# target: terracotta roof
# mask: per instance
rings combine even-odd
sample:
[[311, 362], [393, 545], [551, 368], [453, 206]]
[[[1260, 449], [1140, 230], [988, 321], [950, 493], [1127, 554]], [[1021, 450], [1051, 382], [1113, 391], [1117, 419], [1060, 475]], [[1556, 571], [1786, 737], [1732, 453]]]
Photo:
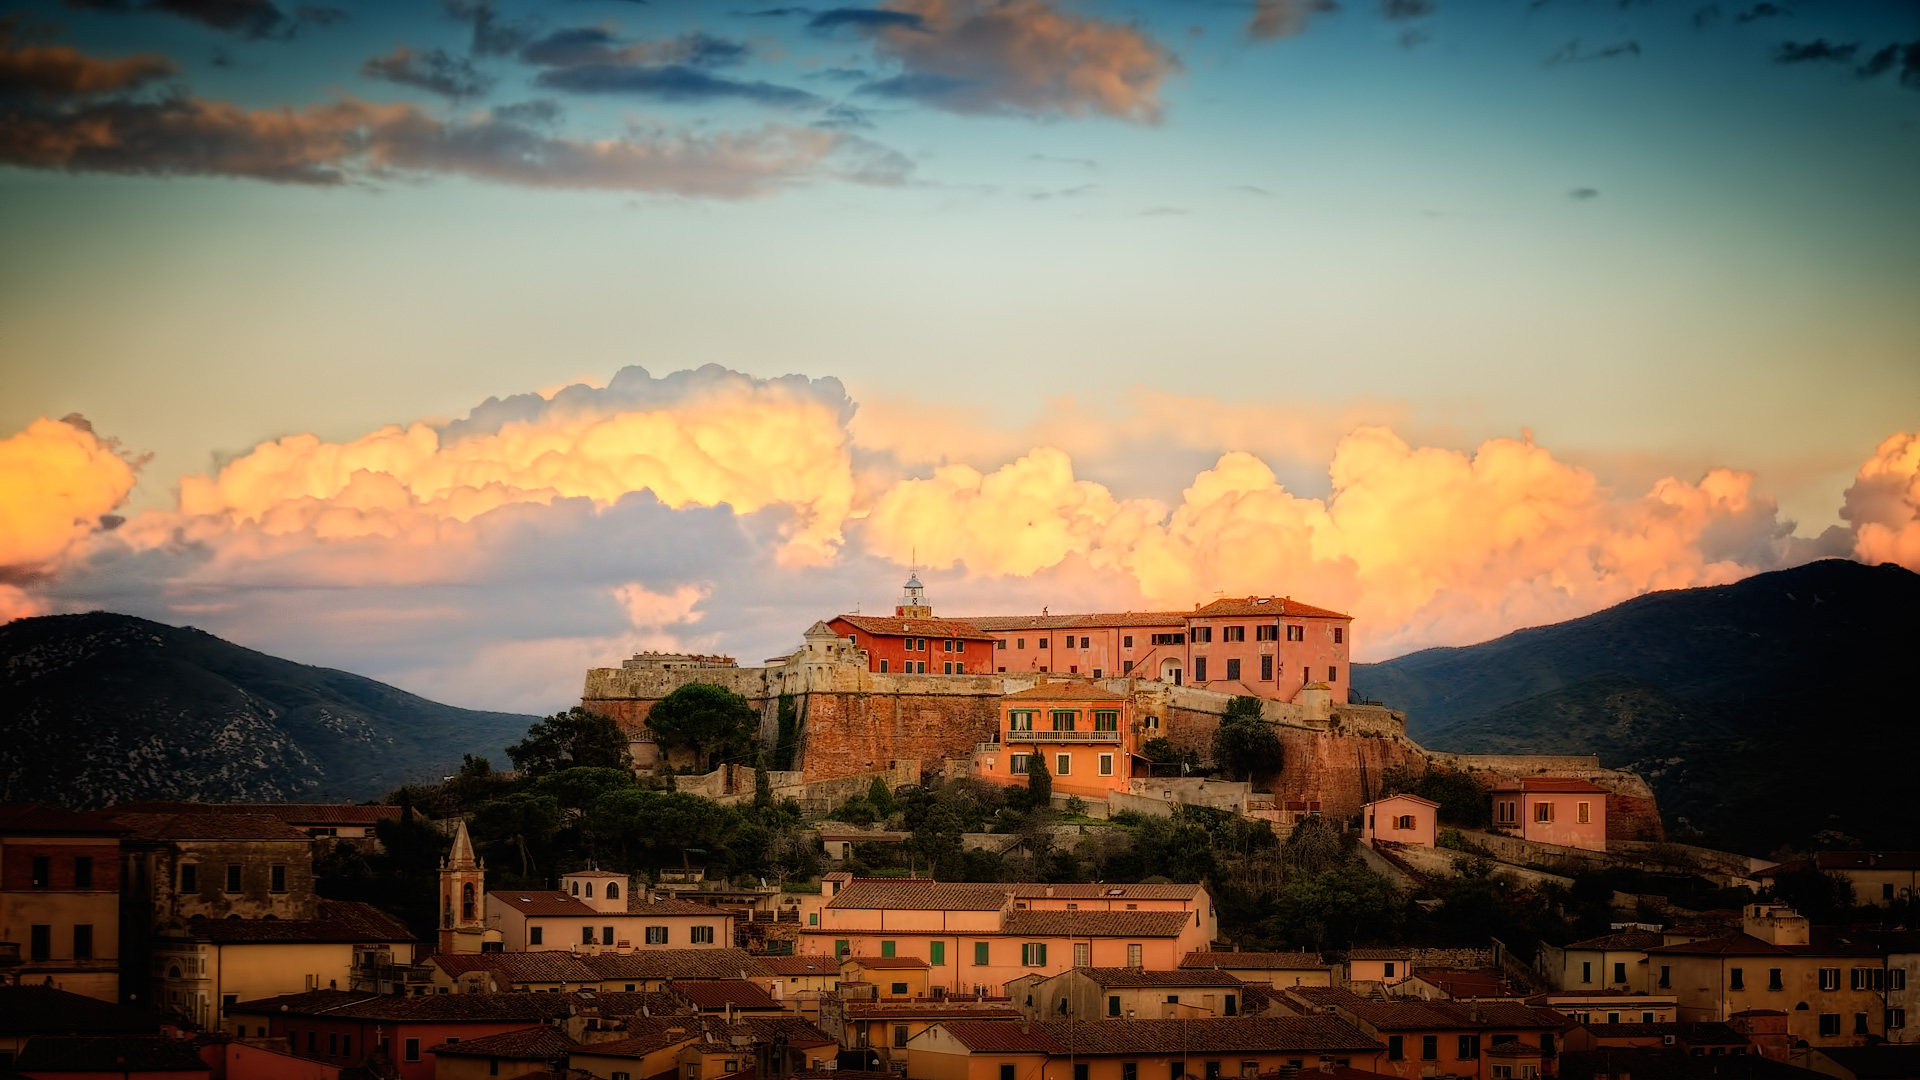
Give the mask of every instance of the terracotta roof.
[[354, 991], [318, 990], [254, 1000], [229, 1006], [227, 1010], [255, 1014], [287, 1013], [302, 1016], [333, 1016], [375, 1020], [437, 1020], [450, 1022], [513, 1021], [540, 1022], [569, 1015], [584, 1007], [597, 1007], [604, 1016], [634, 1016], [661, 999], [655, 994], [579, 991], [534, 993], [442, 994], [416, 996], [380, 995]]
[[837, 1040], [806, 1020], [789, 1015], [783, 1016], [749, 1016], [740, 1018], [731, 1028], [735, 1034], [747, 1033], [755, 1042], [771, 1042], [777, 1037], [784, 1037], [790, 1046], [813, 1047], [837, 1044]]
[[671, 981], [665, 987], [676, 996], [703, 1010], [718, 1010], [731, 1006], [737, 1009], [778, 1009], [782, 1006], [757, 984], [737, 979], [697, 981]]
[[1331, 966], [1324, 962], [1319, 954], [1306, 952], [1223, 952], [1202, 950], [1188, 953], [1179, 964], [1183, 968], [1200, 968], [1280, 970], [1326, 970]]
[[1286, 994], [1305, 1000], [1316, 1006], [1347, 1006], [1367, 1003], [1372, 1000], [1356, 993], [1346, 987], [1320, 986], [1297, 986], [1284, 988]]
[[1568, 944], [1565, 949], [1600, 950], [1643, 950], [1661, 946], [1664, 941], [1663, 935], [1657, 932], [1629, 931], [1604, 935]]
[[1017, 899], [1100, 899], [1123, 900], [1192, 900], [1198, 897], [1203, 886], [1196, 884], [1077, 884], [1013, 883], [1009, 886]]
[[1744, 933], [1734, 933], [1706, 940], [1651, 947], [1646, 950], [1649, 954], [1676, 955], [1786, 955], [1788, 950]]
[[1102, 688], [1088, 681], [1070, 679], [1044, 683], [1029, 689], [1003, 695], [1002, 701], [1099, 701], [1122, 702], [1127, 700], [1125, 696]]
[[1483, 1030], [1491, 1028], [1543, 1029], [1561, 1030], [1573, 1023], [1563, 1014], [1554, 1010], [1507, 1002], [1473, 1004], [1405, 999], [1389, 1001], [1362, 1001], [1358, 1003], [1341, 1003], [1341, 1007], [1380, 1030]]
[[839, 967], [831, 958], [812, 956], [764, 956], [755, 958], [769, 973], [782, 976], [837, 975]]
[[603, 978], [580, 958], [566, 950], [529, 951], [465, 954], [435, 954], [428, 959], [449, 976], [454, 977], [473, 971], [491, 972], [503, 991], [513, 983], [555, 982], [598, 983]]
[[1003, 932], [1010, 935], [1031, 936], [1097, 936], [1176, 937], [1193, 922], [1187, 913], [1168, 911], [1086, 911], [1016, 910], [1007, 913], [1003, 921]]
[[1022, 1014], [1018, 1008], [1003, 1002], [958, 1001], [929, 999], [909, 1002], [869, 1001], [847, 1001], [842, 1006], [845, 1017], [850, 1020], [965, 1019], [1018, 1019]]
[[294, 825], [324, 825], [353, 824], [371, 826], [382, 820], [399, 821], [404, 809], [396, 805], [373, 805], [326, 803], [205, 803], [188, 801], [132, 800], [109, 807], [108, 812], [121, 812], [266, 816]]
[[690, 949], [638, 949], [626, 955], [608, 952], [580, 957], [581, 961], [603, 979], [663, 980], [734, 979], [772, 974], [764, 962], [775, 958], [755, 956], [739, 948]]
[[825, 906], [836, 909], [928, 910], [959, 911], [994, 911], [1007, 906], [1009, 889], [1005, 886], [946, 883], [923, 880], [858, 879], [845, 887]]
[[1374, 806], [1391, 801], [1410, 802], [1418, 803], [1435, 809], [1441, 804], [1410, 793], [1401, 792], [1392, 795], [1384, 796], [1372, 803], [1363, 804], [1363, 809], [1368, 806]]
[[100, 812], [130, 832], [138, 840], [153, 842], [184, 840], [216, 840], [297, 841], [311, 844], [312, 836], [270, 815], [214, 812], [174, 813], [161, 812], [153, 813], [108, 810]]
[[1567, 1004], [1598, 998], [1629, 999], [1644, 1002], [1651, 1002], [1661, 998], [1673, 999], [1673, 994], [1655, 994], [1650, 996], [1644, 992], [1613, 988], [1601, 988], [1590, 990], [1555, 990], [1533, 994], [1524, 998], [1526, 1004], [1546, 1006], [1556, 1002]]
[[99, 812], [81, 813], [42, 803], [21, 803], [17, 804], [0, 804], [0, 834], [13, 835], [113, 835], [125, 832], [124, 828]]
[[623, 912], [602, 912], [564, 890], [492, 889], [488, 895], [528, 917], [579, 917], [585, 919], [613, 915], [668, 917], [685, 916], [731, 916], [731, 912], [713, 906], [677, 900], [663, 900], [649, 904], [636, 893], [629, 896], [627, 909]]
[[1350, 615], [1294, 601], [1289, 597], [1247, 597], [1217, 600], [1192, 612], [1190, 618], [1233, 617], [1267, 617], [1351, 619]]
[[560, 875], [564, 878], [590, 878], [598, 880], [610, 879], [622, 882], [629, 880], [630, 875], [595, 869], [570, 871]]
[[43, 985], [0, 985], [0, 1035], [57, 1034], [152, 1033], [158, 1031], [158, 1023], [152, 1015], [119, 1005]]
[[1119, 613], [1068, 614], [1059, 616], [1035, 615], [968, 617], [967, 621], [983, 630], [1002, 632], [1024, 630], [1080, 629], [1150, 627], [1184, 631], [1186, 612], [1126, 612]]
[[994, 636], [963, 620], [934, 617], [910, 618], [842, 614], [834, 621], [842, 621], [866, 633], [882, 636], [908, 636], [973, 640], [997, 640]]
[[642, 1057], [682, 1042], [703, 1038], [707, 1029], [700, 1017], [688, 1016], [675, 1018], [639, 1017], [628, 1020], [629, 1037], [621, 1040], [589, 1043], [575, 1048], [572, 1055], [603, 1055], [621, 1057]]
[[286, 919], [215, 919], [196, 917], [190, 920], [185, 931], [186, 935], [222, 944], [275, 943], [398, 943], [416, 940], [411, 930], [397, 919], [367, 903], [343, 901], [320, 901], [317, 906], [318, 917], [310, 920]]
[[120, 1036], [36, 1036], [28, 1040], [11, 1067], [23, 1073], [92, 1072], [119, 1074], [147, 1071], [211, 1071], [190, 1042], [157, 1035], [124, 1035]]
[[1583, 779], [1566, 777], [1526, 777], [1494, 781], [1490, 791], [1517, 791], [1543, 793], [1571, 793], [1606, 794], [1608, 790]]
[[1238, 987], [1242, 981], [1223, 971], [1201, 969], [1172, 971], [1120, 967], [1116, 968], [1087, 968], [1075, 969], [1103, 988], [1214, 986]]
[[1723, 1022], [1658, 1022], [1654, 1023], [1587, 1023], [1582, 1026], [1598, 1038], [1651, 1038], [1669, 1036], [1689, 1045], [1747, 1045], [1749, 1039]]
[[578, 1044], [563, 1032], [548, 1026], [542, 1025], [529, 1028], [438, 1045], [428, 1048], [429, 1053], [460, 1056], [480, 1056], [527, 1060], [545, 1060], [575, 1048]]
[[843, 959], [843, 964], [855, 965], [872, 970], [907, 969], [930, 969], [929, 961], [914, 957], [850, 955]]
[[628, 914], [637, 915], [676, 916], [712, 916], [719, 915], [734, 916], [736, 912], [712, 904], [676, 899], [647, 900], [649, 893], [644, 889], [629, 892]]
[[1381, 1050], [1382, 1044], [1350, 1024], [1330, 1016], [1308, 1017], [1255, 1017], [1086, 1023], [1048, 1022], [1028, 1024], [975, 1020], [949, 1021], [940, 1025], [959, 1042], [975, 1052], [1068, 1054], [1083, 1055], [1181, 1053], [1186, 1050], [1209, 1053], [1292, 1051], [1312, 1052]]
[[1497, 971], [1478, 969], [1415, 968], [1413, 974], [1455, 998], [1479, 998], [1512, 996], [1513, 991]]
[[1358, 947], [1349, 950], [1347, 955], [1350, 960], [1384, 960], [1409, 959], [1414, 951], [1409, 947]]

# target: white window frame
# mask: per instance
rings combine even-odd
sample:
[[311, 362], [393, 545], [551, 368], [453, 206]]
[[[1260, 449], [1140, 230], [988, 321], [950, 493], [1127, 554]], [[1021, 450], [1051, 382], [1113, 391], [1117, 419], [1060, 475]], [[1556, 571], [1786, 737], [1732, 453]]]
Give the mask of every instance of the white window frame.
[[1100, 776], [1114, 776], [1114, 755], [1109, 753], [1099, 754], [1098, 763], [1098, 771]]
[[1067, 753], [1056, 753], [1055, 776], [1066, 776], [1071, 775], [1071, 755]]

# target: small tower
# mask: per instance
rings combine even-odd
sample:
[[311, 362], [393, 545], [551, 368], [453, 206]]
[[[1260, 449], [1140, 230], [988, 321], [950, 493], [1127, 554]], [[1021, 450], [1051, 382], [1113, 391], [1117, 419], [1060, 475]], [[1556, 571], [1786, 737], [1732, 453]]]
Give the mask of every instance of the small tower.
[[484, 863], [476, 859], [465, 821], [458, 824], [451, 852], [443, 861], [440, 873], [443, 907], [438, 947], [440, 953], [481, 953], [485, 928]]
[[600, 913], [625, 914], [628, 910], [630, 879], [628, 875], [594, 869], [563, 874], [562, 889], [594, 911]]
[[905, 585], [904, 594], [895, 609], [895, 616], [902, 618], [932, 618], [932, 610], [926, 601], [925, 590], [915, 573], [911, 574]]

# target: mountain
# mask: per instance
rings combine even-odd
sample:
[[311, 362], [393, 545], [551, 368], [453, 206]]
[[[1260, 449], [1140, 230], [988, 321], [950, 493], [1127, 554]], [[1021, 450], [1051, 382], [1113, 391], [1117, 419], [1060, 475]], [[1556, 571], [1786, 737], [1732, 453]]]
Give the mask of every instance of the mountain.
[[1431, 749], [1464, 752], [1597, 754], [1604, 765], [1638, 770], [1653, 785], [1669, 825], [1685, 825], [1737, 850], [1764, 853], [1832, 831], [1871, 844], [1911, 847], [1913, 830], [1901, 797], [1914, 786], [1920, 746], [1915, 700], [1920, 644], [1920, 576], [1896, 566], [1826, 560], [1721, 586], [1653, 593], [1570, 622], [1523, 630], [1476, 646], [1426, 650], [1353, 670], [1355, 694], [1405, 710], [1411, 734]]
[[356, 801], [376, 798], [401, 783], [446, 775], [470, 752], [503, 763], [503, 746], [520, 738], [537, 717], [451, 708], [347, 672], [299, 664], [244, 648], [204, 632], [111, 613], [23, 618], [0, 629], [0, 801], [44, 801], [81, 809], [129, 799], [189, 799], [207, 801]]

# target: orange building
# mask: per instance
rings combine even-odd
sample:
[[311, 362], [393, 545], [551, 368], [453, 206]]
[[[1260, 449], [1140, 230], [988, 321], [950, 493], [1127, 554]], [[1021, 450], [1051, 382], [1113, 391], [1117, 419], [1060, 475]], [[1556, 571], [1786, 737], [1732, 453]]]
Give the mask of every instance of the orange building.
[[1103, 799], [1112, 791], [1127, 791], [1136, 740], [1128, 698], [1085, 681], [1049, 683], [1002, 697], [1000, 723], [995, 742], [977, 747], [973, 774], [1000, 785], [1026, 785], [1032, 756], [1040, 754], [1051, 774], [1055, 793]]
[[934, 617], [921, 583], [915, 575], [906, 582], [905, 591], [892, 616], [840, 615], [826, 622], [835, 633], [868, 654], [869, 671], [886, 673], [958, 675], [992, 673], [994, 637], [966, 621]]
[[0, 805], [0, 946], [0, 959], [20, 961], [7, 976], [21, 983], [40, 983], [106, 1001], [119, 1001], [121, 839], [126, 831], [97, 814], [83, 814], [40, 804]]
[[1382, 1052], [1382, 1043], [1349, 1023], [1327, 1016], [1133, 1020], [1121, 1023], [1058, 1021], [1039, 1023], [963, 1020], [938, 1023], [908, 1042], [908, 1080], [1146, 1080], [1247, 1077], [1288, 1069], [1301, 1074], [1323, 1067], [1371, 1068]]
[[1606, 790], [1588, 781], [1563, 777], [1528, 777], [1498, 781], [1491, 787], [1492, 819], [1496, 830], [1514, 833], [1527, 841], [1602, 851], [1606, 851]]

